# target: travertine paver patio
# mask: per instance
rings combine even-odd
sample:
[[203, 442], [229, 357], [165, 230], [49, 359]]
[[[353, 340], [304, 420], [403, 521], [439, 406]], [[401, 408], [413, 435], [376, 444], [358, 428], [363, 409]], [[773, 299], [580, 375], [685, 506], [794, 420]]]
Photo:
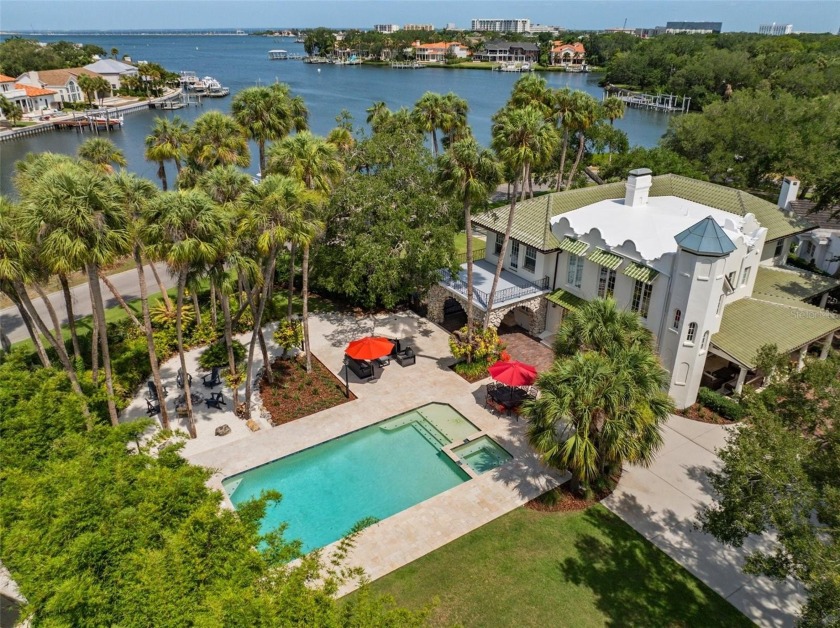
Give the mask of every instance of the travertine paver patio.
[[713, 491], [706, 474], [721, 465], [714, 450], [725, 445], [728, 427], [698, 422], [672, 415], [663, 430], [664, 446], [648, 469], [631, 465], [626, 468], [616, 491], [602, 503], [608, 508], [736, 607], [754, 622], [762, 626], [794, 626], [796, 613], [804, 599], [802, 588], [790, 579], [778, 583], [768, 578], [745, 575], [741, 569], [746, 554], [767, 542], [765, 537], [750, 537], [741, 549], [729, 548], [694, 527], [699, 509], [711, 503]]
[[[343, 378], [343, 351], [349, 341], [373, 333], [403, 340], [403, 346], [411, 345], [418, 357], [415, 366], [402, 367], [395, 362], [381, 370], [376, 381], [361, 383], [351, 375], [350, 386], [359, 399], [280, 426], [221, 440], [207, 435], [208, 429], [199, 430], [199, 438], [205, 445], [188, 443], [184, 454], [190, 461], [217, 470], [209, 483], [220, 490], [223, 478], [353, 431], [433, 401], [448, 403], [513, 454], [514, 459], [508, 463], [371, 526], [360, 535], [346, 564], [363, 566], [369, 578], [376, 579], [467, 533], [525, 503], [561, 481], [564, 477], [543, 467], [524, 439], [524, 423], [492, 414], [483, 408], [483, 383], [469, 384], [452, 372], [447, 333], [435, 325], [410, 313], [357, 319], [345, 314], [327, 313], [313, 316], [310, 323], [313, 353], [335, 374]], [[351, 591], [356, 584], [349, 584], [341, 593]], [[217, 446], [211, 448], [206, 445], [208, 439]]]

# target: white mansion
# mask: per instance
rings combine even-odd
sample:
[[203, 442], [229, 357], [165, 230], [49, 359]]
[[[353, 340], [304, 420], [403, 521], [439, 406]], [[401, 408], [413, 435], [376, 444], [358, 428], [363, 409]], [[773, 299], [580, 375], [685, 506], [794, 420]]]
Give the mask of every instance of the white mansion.
[[[550, 340], [566, 312], [593, 298], [611, 296], [622, 306], [638, 313], [655, 336], [662, 363], [671, 372], [670, 394], [679, 408], [693, 404], [700, 386], [740, 391], [744, 384], [764, 377], [756, 368], [756, 352], [766, 344], [773, 344], [802, 362], [811, 345], [824, 358], [840, 325], [840, 316], [824, 311], [828, 291], [840, 284], [837, 280], [784, 266], [788, 252], [797, 235], [816, 227], [784, 208], [797, 192], [798, 180], [785, 179], [780, 206], [738, 190], [674, 175], [653, 176], [647, 168], [631, 171], [628, 181], [545, 195], [517, 204], [508, 251], [491, 313], [491, 323], [519, 324], [535, 336]], [[510, 208], [504, 205], [473, 218], [473, 224], [489, 233], [485, 259], [474, 263], [474, 309], [483, 318]], [[445, 276], [428, 294], [429, 318], [440, 322], [455, 301], [466, 308], [465, 263], [458, 277]]]

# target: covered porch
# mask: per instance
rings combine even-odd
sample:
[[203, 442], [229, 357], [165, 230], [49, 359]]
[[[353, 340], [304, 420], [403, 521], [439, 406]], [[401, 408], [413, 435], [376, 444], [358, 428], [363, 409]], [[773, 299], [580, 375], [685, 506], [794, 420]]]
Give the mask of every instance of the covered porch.
[[722, 392], [740, 394], [746, 384], [760, 388], [766, 375], [758, 369], [757, 356], [760, 348], [773, 344], [781, 354], [787, 354], [798, 369], [802, 368], [809, 353], [819, 359], [825, 359], [832, 347], [836, 333], [840, 328], [840, 315], [800, 302], [793, 304], [779, 303], [749, 298], [736, 301], [725, 308], [719, 332], [713, 336], [704, 368], [702, 384]]

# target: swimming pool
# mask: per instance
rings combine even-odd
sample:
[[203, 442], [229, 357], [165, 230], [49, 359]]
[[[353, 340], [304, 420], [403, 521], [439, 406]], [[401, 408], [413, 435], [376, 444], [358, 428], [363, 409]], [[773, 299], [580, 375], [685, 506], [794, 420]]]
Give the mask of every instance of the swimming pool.
[[499, 445], [492, 439], [488, 436], [484, 435], [463, 445], [453, 448], [453, 452], [478, 474], [483, 473], [499, 466], [512, 459], [512, 455]]
[[[386, 518], [469, 480], [471, 475], [443, 450], [453, 443], [463, 442], [480, 430], [448, 404], [432, 403], [368, 427], [225, 479], [222, 483], [234, 506], [258, 496], [264, 490], [275, 489], [284, 496], [280, 503], [268, 509], [261, 524], [262, 532], [268, 532], [284, 522], [288, 525], [285, 538], [302, 540], [304, 553], [341, 539], [359, 521], [367, 517]], [[483, 470], [491, 468], [488, 462]]]

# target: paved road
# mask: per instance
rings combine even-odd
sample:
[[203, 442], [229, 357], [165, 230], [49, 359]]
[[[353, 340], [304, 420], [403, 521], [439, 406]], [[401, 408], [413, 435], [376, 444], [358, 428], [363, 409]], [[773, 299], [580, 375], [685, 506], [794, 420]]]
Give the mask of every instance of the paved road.
[[[0, 310], [0, 326], [13, 344], [29, 337], [16, 306]], [[138, 278], [135, 269], [108, 276], [110, 280], [127, 302], [140, 297]], [[85, 283], [71, 288], [74, 313], [76, 319], [92, 314], [88, 285]], [[66, 314], [63, 295], [60, 291], [48, 295], [63, 325], [68, 321]], [[167, 272], [165, 264], [159, 263], [156, 267], [163, 282], [168, 288], [174, 287], [176, 281]], [[33, 298], [33, 304], [51, 330], [52, 326], [45, 306], [40, 298]], [[102, 292], [106, 308], [118, 306], [117, 302], [105, 285], [100, 282]], [[158, 288], [151, 270], [146, 267], [146, 279], [149, 293], [157, 292]]]
[[697, 514], [701, 508], [711, 502], [713, 490], [706, 475], [707, 471], [721, 467], [715, 450], [725, 445], [728, 427], [697, 422], [672, 415], [664, 430], [664, 445], [649, 469], [630, 465], [626, 468], [616, 491], [603, 501], [604, 505], [732, 604], [759, 626], [779, 628], [793, 626], [804, 597], [803, 588], [790, 579], [780, 582], [763, 577], [745, 575], [740, 569], [748, 551], [769, 546], [767, 537], [749, 537], [741, 549], [726, 547], [712, 537], [694, 528]]

